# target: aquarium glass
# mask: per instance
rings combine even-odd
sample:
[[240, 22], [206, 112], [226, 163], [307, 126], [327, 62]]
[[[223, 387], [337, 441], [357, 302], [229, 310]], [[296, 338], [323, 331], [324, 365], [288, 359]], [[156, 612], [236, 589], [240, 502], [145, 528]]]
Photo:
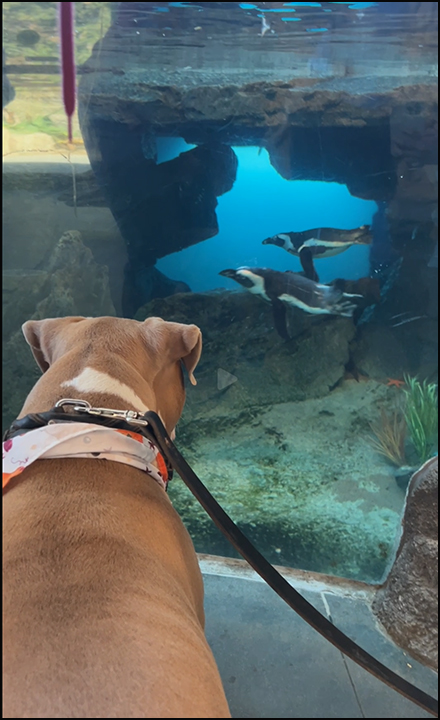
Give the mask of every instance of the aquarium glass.
[[[375, 583], [383, 579], [398, 540], [406, 485], [413, 471], [436, 452], [438, 275], [437, 42], [437, 2], [316, 3], [268, 2], [74, 2], [75, 88], [76, 101], [71, 140], [62, 93], [58, 2], [3, 2], [3, 428], [8, 428], [40, 373], [19, 329], [25, 320], [70, 315], [116, 315], [142, 320], [152, 315], [201, 327], [204, 349], [177, 433], [176, 445], [225, 510], [271, 563]], [[238, 557], [235, 551], [176, 475], [168, 491], [199, 552]]]

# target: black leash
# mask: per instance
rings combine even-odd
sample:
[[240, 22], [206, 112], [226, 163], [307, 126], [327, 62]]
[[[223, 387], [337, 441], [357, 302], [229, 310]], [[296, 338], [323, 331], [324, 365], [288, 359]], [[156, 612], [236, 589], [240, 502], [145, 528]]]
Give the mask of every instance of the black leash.
[[[133, 432], [133, 425], [142, 434], [157, 445], [170, 468], [174, 468], [219, 529], [242, 556], [276, 593], [301, 617], [335, 647], [377, 678], [432, 715], [438, 718], [438, 701], [388, 668], [359, 646], [335, 626], [285, 580], [283, 576], [271, 565], [240, 530], [217, 502], [188, 464], [173, 443], [158, 415], [151, 411], [144, 414], [127, 411], [117, 411], [93, 408], [89, 404], [82, 401], [63, 400], [49, 412], [27, 416], [14, 422], [4, 436], [5, 440], [23, 432], [54, 422], [78, 421], [96, 423]], [[68, 410], [61, 409], [66, 405], [74, 406]]]

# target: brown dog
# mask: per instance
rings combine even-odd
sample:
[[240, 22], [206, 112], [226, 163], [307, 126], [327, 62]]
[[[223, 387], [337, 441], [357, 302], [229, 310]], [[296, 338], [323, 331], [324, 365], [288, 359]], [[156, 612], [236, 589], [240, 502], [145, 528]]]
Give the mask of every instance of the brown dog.
[[[3, 718], [226, 718], [230, 715], [216, 664], [204, 636], [203, 583], [192, 541], [162, 487], [140, 469], [106, 459], [70, 458], [37, 460], [11, 481], [4, 498], [4, 593]], [[169, 433], [173, 433], [182, 411], [185, 397], [181, 361], [192, 379], [201, 353], [201, 333], [197, 327], [150, 318], [143, 322], [109, 317], [96, 319], [74, 317], [25, 322], [22, 330], [43, 373], [27, 399], [20, 416], [49, 410], [64, 397], [86, 400], [93, 406], [159, 413]]]

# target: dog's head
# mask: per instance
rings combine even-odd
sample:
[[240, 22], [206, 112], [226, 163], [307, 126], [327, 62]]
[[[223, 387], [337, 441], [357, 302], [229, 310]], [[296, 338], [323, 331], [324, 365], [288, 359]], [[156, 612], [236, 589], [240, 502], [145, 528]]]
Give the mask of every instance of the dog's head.
[[150, 409], [160, 413], [168, 432], [172, 433], [182, 412], [185, 398], [182, 364], [186, 369], [191, 383], [195, 385], [194, 371], [200, 358], [202, 346], [201, 331], [197, 326], [165, 321], [155, 317], [148, 318], [143, 322], [112, 317], [93, 318], [67, 317], [25, 322], [22, 328], [24, 335], [40, 368], [44, 374], [34, 389], [34, 398], [30, 409], [25, 407], [26, 412], [41, 411], [48, 407], [38, 407], [38, 402], [53, 403], [58, 399], [69, 396], [104, 405], [104, 396], [111, 396], [113, 407], [140, 410]]

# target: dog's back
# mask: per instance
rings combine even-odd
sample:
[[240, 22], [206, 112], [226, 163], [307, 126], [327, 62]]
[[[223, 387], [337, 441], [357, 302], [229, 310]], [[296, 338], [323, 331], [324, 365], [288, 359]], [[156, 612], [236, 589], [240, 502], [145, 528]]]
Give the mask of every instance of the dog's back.
[[192, 541], [162, 487], [140, 470], [109, 460], [69, 459], [38, 460], [24, 470], [4, 498], [4, 611], [3, 717], [17, 718], [182, 717], [230, 717], [216, 664], [204, 636], [203, 583]]

